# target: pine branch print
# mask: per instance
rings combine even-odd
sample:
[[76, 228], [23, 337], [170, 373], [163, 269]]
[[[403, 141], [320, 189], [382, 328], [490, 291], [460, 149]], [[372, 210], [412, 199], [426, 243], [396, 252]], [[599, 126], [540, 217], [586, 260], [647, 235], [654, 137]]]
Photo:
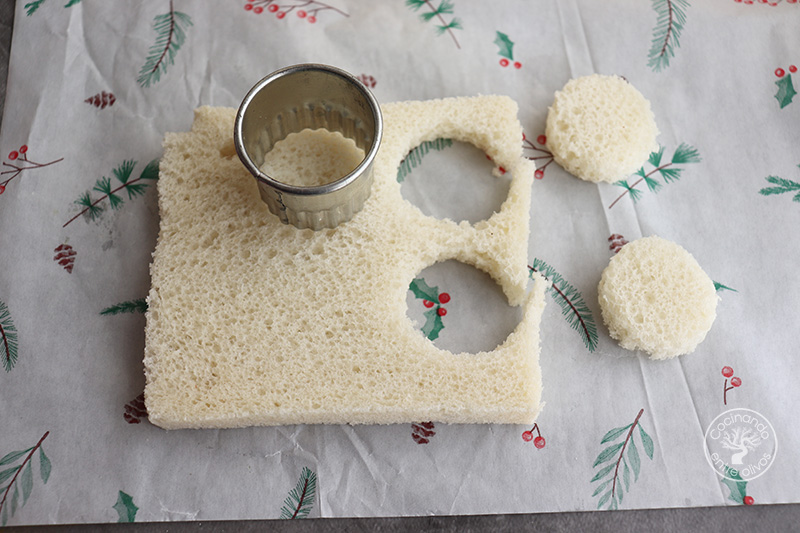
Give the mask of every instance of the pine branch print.
[[726, 291], [738, 292], [737, 290], [727, 286], [723, 284], [716, 281], [713, 281], [714, 286], [716, 292], [724, 291], [728, 290]]
[[411, 150], [401, 162], [398, 168], [397, 181], [402, 183], [411, 171], [415, 168], [420, 165], [424, 156], [431, 150], [440, 151], [453, 145], [452, 139], [440, 139], [432, 141], [425, 141]]
[[316, 474], [305, 466], [295, 487], [290, 491], [281, 510], [281, 519], [298, 519], [307, 518], [313, 506], [315, 497], [316, 487]]
[[[26, 11], [26, 15], [29, 16], [33, 15], [42, 5], [46, 0], [35, 0], [24, 5]], [[73, 6], [81, 2], [81, 0], [68, 0], [66, 4], [62, 7], [68, 8]]]
[[[13, 451], [0, 458], [0, 466], [12, 464], [25, 457], [21, 464], [0, 471], [0, 491], [3, 495], [0, 501], [0, 512], [2, 516], [2, 527], [7, 524], [9, 517], [13, 517], [18, 507], [24, 506], [32, 491], [34, 480], [32, 464], [32, 457], [39, 451], [39, 471], [42, 482], [46, 484], [50, 476], [52, 466], [42, 447], [43, 442], [49, 434], [48, 430], [33, 447], [18, 451]], [[20, 490], [22, 494], [22, 505], [19, 504]], [[7, 485], [5, 483], [11, 478]]]
[[0, 301], [0, 356], [2, 359], [3, 366], [6, 372], [10, 372], [16, 363], [18, 358], [18, 342], [17, 331], [7, 306], [4, 302]]
[[561, 309], [563, 315], [572, 329], [577, 332], [590, 352], [595, 351], [598, 341], [597, 327], [592, 313], [586, 304], [580, 292], [571, 285], [553, 268], [545, 262], [535, 258], [532, 266], [528, 266], [530, 275], [534, 272], [540, 273], [551, 285], [547, 290]]
[[174, 10], [173, 1], [170, 0], [170, 8], [168, 13], [155, 16], [153, 24], [153, 28], [157, 35], [155, 43], [151, 47], [145, 63], [140, 70], [137, 81], [141, 87], [147, 88], [158, 82], [161, 77], [174, 62], [174, 57], [184, 43], [187, 29], [193, 24], [189, 15]]
[[453, 15], [453, 4], [448, 0], [441, 0], [437, 8], [433, 4], [430, 0], [406, 0], [406, 5], [415, 11], [419, 11], [423, 6], [427, 7], [427, 11], [421, 12], [420, 17], [424, 22], [429, 22], [435, 18], [440, 22], [436, 27], [437, 34], [449, 33], [457, 48], [461, 48], [453, 30], [462, 29], [462, 27], [459, 19], [454, 17], [448, 23], [443, 15]]
[[141, 298], [133, 300], [124, 301], [103, 309], [100, 313], [102, 315], [115, 315], [123, 313], [139, 313], [143, 314], [147, 312], [148, 306], [146, 298]]
[[84, 208], [76, 215], [63, 224], [64, 228], [82, 215], [87, 215], [90, 221], [98, 219], [104, 212], [106, 208], [102, 204], [106, 199], [112, 209], [117, 209], [123, 205], [124, 199], [117, 194], [124, 189], [129, 200], [142, 195], [150, 183], [158, 178], [159, 159], [152, 161], [147, 165], [138, 178], [130, 180], [134, 168], [137, 163], [131, 160], [127, 160], [111, 171], [119, 185], [114, 187], [110, 178], [104, 176], [98, 179], [92, 190], [102, 194], [98, 199], [93, 198], [90, 191], [86, 191], [74, 203]]
[[686, 22], [685, 9], [689, 7], [689, 2], [685, 0], [652, 0], [652, 4], [657, 16], [656, 26], [654, 27], [651, 47], [649, 54], [648, 66], [657, 72], [668, 67], [670, 59], [674, 56], [675, 50], [679, 45], [679, 39]]
[[[598, 510], [608, 503], [610, 510], [616, 510], [622, 502], [625, 492], [630, 491], [632, 470], [634, 478], [633, 482], [637, 481], [641, 470], [641, 460], [635, 439], [635, 431], [638, 426], [638, 433], [642, 448], [647, 456], [652, 460], [654, 451], [654, 444], [651, 438], [643, 428], [640, 422], [644, 409], [640, 409], [632, 424], [622, 427], [615, 428], [607, 432], [601, 440], [601, 445], [617, 440], [625, 434], [624, 441], [614, 443], [602, 450], [593, 463], [593, 468], [601, 467], [592, 478], [591, 483], [604, 480], [595, 487], [592, 497], [603, 494], [599, 499], [597, 506]], [[613, 476], [608, 477], [613, 471]]]
[[609, 209], [613, 208], [625, 195], [630, 195], [631, 199], [636, 203], [644, 193], [636, 188], [643, 180], [650, 191], [657, 193], [663, 185], [652, 176], [657, 173], [662, 178], [665, 184], [669, 184], [680, 179], [683, 168], [676, 168], [680, 165], [702, 162], [698, 149], [682, 142], [675, 151], [670, 161], [662, 164], [664, 147], [660, 146], [658, 150], [650, 154], [648, 162], [654, 169], [646, 173], [643, 166], [635, 173], [640, 178], [631, 184], [626, 180], [617, 181], [613, 184], [621, 187], [626, 190], [621, 194], [609, 205]]
[[769, 176], [764, 179], [769, 183], [776, 186], [762, 188], [758, 193], [765, 196], [788, 193], [794, 193], [793, 200], [795, 202], [800, 202], [800, 183], [787, 179], [781, 178], [777, 176]]

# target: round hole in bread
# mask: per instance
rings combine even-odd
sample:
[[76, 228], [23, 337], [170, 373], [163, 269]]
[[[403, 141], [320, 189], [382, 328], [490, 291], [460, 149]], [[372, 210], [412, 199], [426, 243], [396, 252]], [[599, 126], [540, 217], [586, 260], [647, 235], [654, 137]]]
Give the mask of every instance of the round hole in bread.
[[438, 139], [433, 141], [425, 141], [410, 151], [399, 165], [398, 174], [402, 196], [425, 214], [440, 219], [449, 219], [457, 222], [466, 221], [472, 224], [487, 219], [499, 209], [508, 196], [511, 174], [500, 168], [500, 177], [493, 176], [495, 165], [482, 151], [471, 144], [447, 139]]
[[500, 286], [486, 273], [470, 265], [454, 260], [448, 260], [425, 268], [410, 282], [406, 300], [407, 306], [407, 315], [417, 330], [439, 348], [453, 353], [491, 351], [504, 342], [522, 319], [522, 308], [510, 306]]

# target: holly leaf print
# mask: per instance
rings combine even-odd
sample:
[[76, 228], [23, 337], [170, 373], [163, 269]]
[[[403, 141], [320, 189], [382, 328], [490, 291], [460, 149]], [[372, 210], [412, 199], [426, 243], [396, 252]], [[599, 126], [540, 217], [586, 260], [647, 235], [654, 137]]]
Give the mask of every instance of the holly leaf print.
[[118, 514], [118, 523], [131, 523], [135, 521], [136, 514], [139, 508], [135, 505], [131, 496], [120, 490], [118, 494], [117, 501], [113, 507]]
[[731, 469], [727, 466], [725, 466], [725, 474], [731, 478], [724, 477], [721, 482], [726, 485], [730, 490], [729, 499], [734, 502], [740, 504], [744, 504], [744, 500], [747, 496], [746, 491], [747, 482], [742, 479], [738, 472]]
[[510, 60], [513, 60], [513, 48], [514, 44], [506, 34], [497, 30], [496, 35], [494, 42], [499, 48], [498, 52], [500, 56], [504, 57]]
[[779, 87], [775, 97], [778, 102], [781, 109], [792, 103], [794, 97], [797, 93], [793, 85], [792, 77], [790, 74], [777, 80], [775, 84]]
[[415, 278], [410, 284], [409, 288], [417, 299], [424, 299], [433, 302], [438, 302], [438, 288], [428, 286], [424, 279], [420, 278]]
[[423, 334], [431, 341], [437, 339], [441, 331], [445, 327], [441, 317], [438, 312], [438, 308], [432, 308], [425, 312], [426, 321], [422, 328]]

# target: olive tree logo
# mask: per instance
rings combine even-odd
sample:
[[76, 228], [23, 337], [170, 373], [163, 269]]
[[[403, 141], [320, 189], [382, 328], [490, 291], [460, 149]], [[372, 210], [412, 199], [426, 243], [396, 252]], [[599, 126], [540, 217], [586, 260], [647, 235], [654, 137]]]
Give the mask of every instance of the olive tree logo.
[[714, 419], [708, 427], [705, 434], [705, 455], [709, 463], [721, 477], [736, 481], [749, 481], [763, 475], [773, 463], [777, 452], [777, 439], [773, 425], [761, 414], [750, 409], [738, 408], [723, 412]]

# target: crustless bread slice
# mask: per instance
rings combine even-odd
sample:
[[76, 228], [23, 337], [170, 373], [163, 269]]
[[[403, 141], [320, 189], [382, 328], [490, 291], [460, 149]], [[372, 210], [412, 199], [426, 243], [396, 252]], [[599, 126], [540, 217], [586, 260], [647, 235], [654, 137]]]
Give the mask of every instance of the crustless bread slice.
[[[530, 198], [534, 166], [521, 156], [521, 128], [516, 118], [516, 103], [505, 97], [476, 97], [384, 105], [385, 134], [374, 168], [375, 182], [366, 206], [352, 220], [334, 229], [315, 232], [281, 224], [260, 199], [255, 182], [231, 149], [235, 109], [203, 107], [197, 110], [191, 132], [167, 134], [158, 187], [161, 225], [152, 265], [145, 347], [146, 399], [150, 422], [165, 428], [212, 428], [307, 423], [395, 423], [431, 420], [458, 423], [532, 423], [542, 406], [538, 330], [544, 302], [545, 281], [537, 277], [530, 292], [526, 293]], [[512, 305], [524, 305], [523, 319], [501, 345], [489, 352], [453, 354], [435, 347], [407, 318], [405, 301], [410, 281], [424, 268], [445, 259], [457, 259], [488, 272], [499, 283]], [[474, 144], [513, 175], [508, 198], [492, 217], [474, 225], [430, 218], [402, 198], [396, 177], [398, 166], [408, 151], [424, 141], [446, 137]]]

